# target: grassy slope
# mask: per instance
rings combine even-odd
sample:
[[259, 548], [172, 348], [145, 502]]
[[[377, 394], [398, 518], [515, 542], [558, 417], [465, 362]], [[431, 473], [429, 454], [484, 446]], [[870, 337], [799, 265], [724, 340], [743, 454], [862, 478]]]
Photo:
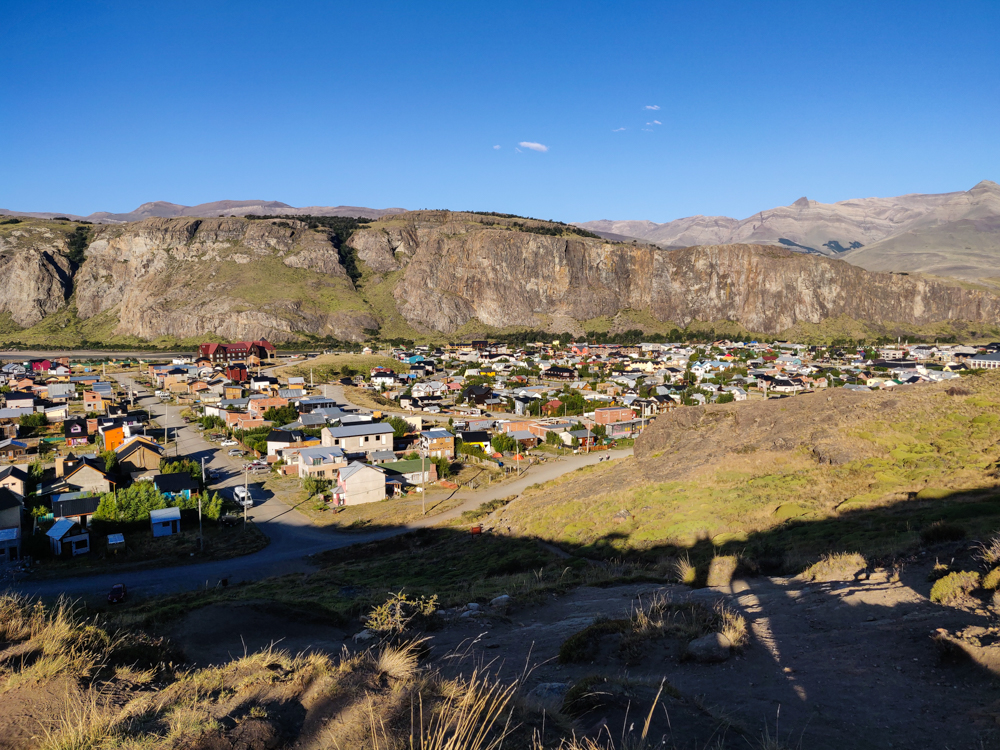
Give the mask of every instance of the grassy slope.
[[[922, 386], [905, 392], [874, 394], [869, 415], [858, 424], [837, 426], [838, 438], [864, 456], [838, 466], [819, 464], [807, 445], [783, 451], [720, 451], [707, 464], [685, 473], [681, 466], [674, 481], [660, 479], [675, 472], [657, 466], [676, 467], [689, 459], [673, 459], [670, 450], [628, 463], [589, 467], [529, 492], [509, 506], [503, 517], [519, 532], [585, 551], [615, 554], [631, 551], [671, 553], [711, 541], [720, 546], [773, 545], [804, 558], [839, 549], [875, 554], [890, 553], [914, 546], [921, 530], [938, 520], [959, 521], [969, 533], [981, 534], [1000, 525], [1000, 495], [996, 468], [1000, 457], [1000, 373], [962, 380], [972, 396], [948, 396], [945, 386]], [[701, 446], [686, 454], [693, 462], [698, 452], [709, 452], [703, 434], [680, 439]], [[904, 402], [890, 419], [881, 416], [878, 407], [892, 399]], [[768, 403], [778, 421], [783, 400]], [[614, 518], [623, 508], [631, 514], [625, 521]], [[725, 440], [724, 427], [716, 438]]]

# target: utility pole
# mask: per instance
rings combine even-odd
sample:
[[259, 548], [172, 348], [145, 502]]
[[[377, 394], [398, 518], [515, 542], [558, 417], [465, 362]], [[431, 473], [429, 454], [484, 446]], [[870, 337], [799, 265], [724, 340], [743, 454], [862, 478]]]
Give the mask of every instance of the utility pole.
[[427, 451], [421, 442], [421, 448], [422, 472], [421, 479], [422, 485], [421, 489], [422, 505], [422, 515], [426, 515], [426, 481], [428, 470], [426, 460], [427, 456], [426, 455]]
[[245, 492], [243, 503], [243, 517], [244, 523], [243, 527], [244, 533], [246, 529], [247, 515], [247, 505], [250, 498], [248, 490], [248, 469], [244, 469], [245, 475], [245, 482], [244, 486]]
[[[199, 511], [199, 541], [201, 552], [204, 548], [203, 543], [202, 512], [202, 494], [204, 491], [203, 489], [199, 494], [198, 513]], [[201, 460], [202, 468], [202, 488], [206, 487], [205, 479], [204, 456]]]

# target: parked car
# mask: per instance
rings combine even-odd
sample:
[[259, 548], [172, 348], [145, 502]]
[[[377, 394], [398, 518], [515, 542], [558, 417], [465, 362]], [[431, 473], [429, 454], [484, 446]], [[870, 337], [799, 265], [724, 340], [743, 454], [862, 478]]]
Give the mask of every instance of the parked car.
[[108, 602], [111, 604], [117, 604], [125, 601], [127, 597], [127, 588], [124, 584], [120, 583], [112, 586], [112, 587], [108, 595]]
[[237, 486], [234, 491], [234, 501], [242, 507], [253, 507], [253, 500], [246, 488], [242, 486]]
[[219, 444], [223, 447], [233, 446], [238, 445], [238, 441], [229, 439], [231, 440], [224, 440]]
[[206, 475], [208, 479], [215, 480], [219, 479], [221, 476], [221, 472], [217, 470], [211, 469], [206, 470]]
[[229, 456], [236, 457], [240, 457], [244, 455], [244, 450], [238, 449], [231, 449], [228, 453]]

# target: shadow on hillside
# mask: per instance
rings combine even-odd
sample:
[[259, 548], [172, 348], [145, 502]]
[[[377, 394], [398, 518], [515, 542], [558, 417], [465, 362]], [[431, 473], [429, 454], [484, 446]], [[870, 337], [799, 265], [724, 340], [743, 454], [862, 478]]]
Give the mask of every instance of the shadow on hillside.
[[[988, 612], [986, 597], [958, 608], [929, 602], [934, 562], [950, 565], [952, 570], [979, 570], [971, 541], [1000, 528], [1000, 495], [986, 491], [956, 493], [931, 500], [913, 499], [880, 508], [856, 510], [830, 519], [796, 519], [716, 545], [706, 537], [690, 545], [650, 544], [631, 550], [628, 540], [643, 529], [641, 513], [614, 532], [585, 545], [508, 534], [507, 528], [495, 528], [476, 538], [467, 527], [427, 529], [316, 555], [324, 579], [338, 580], [342, 566], [369, 562], [389, 568], [384, 589], [428, 594], [456, 589], [456, 577], [468, 581], [534, 576], [540, 588], [562, 596], [565, 581], [588, 584], [587, 570], [607, 572], [589, 582], [605, 587], [665, 584], [672, 578], [672, 561], [686, 559], [695, 567], [695, 589], [709, 584], [746, 617], [751, 627], [752, 645], [743, 656], [720, 666], [663, 663], [661, 669], [647, 665], [629, 670], [634, 676], [665, 677], [681, 690], [755, 727], [780, 712], [782, 726], [802, 738], [802, 747], [907, 747], [912, 745], [1000, 747], [994, 703], [1000, 700], [994, 673], [986, 664], [943, 640], [939, 631], [989, 630], [997, 618]], [[868, 564], [822, 583], [794, 575], [825, 554], [862, 552]], [[711, 561], [729, 555], [739, 561], [731, 575], [720, 578]], [[621, 593], [608, 591], [609, 607], [622, 606]], [[368, 534], [392, 533], [392, 528], [366, 528]], [[552, 571], [549, 588], [544, 587], [544, 569]], [[541, 662], [554, 653], [532, 653]]]

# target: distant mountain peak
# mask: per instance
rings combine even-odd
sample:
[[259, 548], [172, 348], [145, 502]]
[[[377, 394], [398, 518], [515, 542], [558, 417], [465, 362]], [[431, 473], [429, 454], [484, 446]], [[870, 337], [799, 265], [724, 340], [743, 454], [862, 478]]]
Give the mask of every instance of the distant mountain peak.
[[810, 203], [809, 199], [804, 196], [794, 202], [792, 205], [797, 207], [804, 208], [809, 207]]

